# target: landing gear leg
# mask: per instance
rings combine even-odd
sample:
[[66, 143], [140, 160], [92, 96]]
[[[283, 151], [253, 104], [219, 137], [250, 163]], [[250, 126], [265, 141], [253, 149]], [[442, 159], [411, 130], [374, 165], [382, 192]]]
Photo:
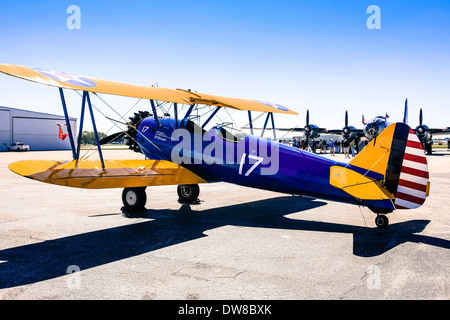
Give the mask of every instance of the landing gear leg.
[[145, 205], [147, 200], [146, 191], [145, 193], [146, 187], [141, 187], [137, 188], [124, 188], [122, 195], [122, 199], [124, 206], [122, 207], [122, 211], [125, 216], [130, 217], [142, 216], [146, 212]]
[[432, 153], [432, 143], [427, 143], [426, 146], [426, 153], [429, 155], [433, 154]]
[[200, 189], [198, 184], [192, 184], [190, 185], [179, 185], [177, 188], [177, 192], [179, 199], [177, 200], [181, 203], [194, 203], [199, 202], [198, 195], [199, 197]]
[[386, 228], [388, 226], [389, 222], [387, 216], [381, 214], [377, 214], [377, 217], [375, 219], [375, 223], [378, 228]]

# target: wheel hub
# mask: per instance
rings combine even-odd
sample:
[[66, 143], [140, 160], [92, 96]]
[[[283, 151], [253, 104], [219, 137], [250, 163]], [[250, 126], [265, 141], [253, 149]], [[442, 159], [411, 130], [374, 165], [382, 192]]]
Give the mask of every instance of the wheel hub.
[[129, 190], [126, 195], [126, 198], [127, 202], [130, 206], [134, 206], [137, 202], [137, 197], [136, 193], [132, 190]]
[[192, 194], [192, 190], [191, 190], [190, 186], [183, 186], [185, 185], [181, 186], [180, 191], [182, 195], [186, 198], [187, 198]]

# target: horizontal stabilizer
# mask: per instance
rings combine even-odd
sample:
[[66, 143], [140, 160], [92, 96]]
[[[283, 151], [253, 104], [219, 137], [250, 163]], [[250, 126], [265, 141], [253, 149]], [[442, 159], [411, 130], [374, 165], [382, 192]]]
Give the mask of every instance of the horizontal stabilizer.
[[381, 181], [366, 176], [351, 169], [338, 166], [332, 166], [330, 173], [333, 178], [330, 181], [332, 185], [345, 191], [356, 198], [366, 200], [394, 199], [394, 197], [391, 193], [381, 186]]

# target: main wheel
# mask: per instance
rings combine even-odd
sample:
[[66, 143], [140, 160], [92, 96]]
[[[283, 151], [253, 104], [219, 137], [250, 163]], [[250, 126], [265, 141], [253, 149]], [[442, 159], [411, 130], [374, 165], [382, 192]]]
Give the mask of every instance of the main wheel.
[[179, 185], [177, 188], [177, 192], [179, 199], [180, 202], [187, 203], [191, 203], [197, 201], [200, 191], [198, 184], [193, 184], [191, 185]]
[[141, 187], [143, 188], [125, 188], [123, 191], [122, 196], [122, 200], [124, 205], [124, 209], [130, 211], [137, 211], [143, 209], [146, 203], [147, 199], [146, 193], [145, 191], [146, 187]]
[[383, 215], [377, 215], [377, 217], [375, 219], [376, 226], [379, 228], [386, 228], [388, 226], [389, 222], [387, 216]]

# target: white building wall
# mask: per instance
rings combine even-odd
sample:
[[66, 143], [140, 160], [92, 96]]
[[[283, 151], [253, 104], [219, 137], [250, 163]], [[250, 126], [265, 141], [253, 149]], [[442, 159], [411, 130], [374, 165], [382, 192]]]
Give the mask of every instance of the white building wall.
[[[19, 141], [30, 146], [30, 151], [59, 150], [70, 150], [71, 148], [69, 136], [64, 140], [59, 139], [59, 128], [57, 124], [60, 123], [64, 134], [68, 134], [64, 116], [60, 116], [17, 109], [0, 107], [0, 151], [7, 151], [7, 147], [13, 143]], [[70, 122], [75, 145], [77, 137], [77, 120], [71, 117]]]
[[7, 147], [10, 145], [11, 137], [10, 115], [10, 111], [7, 109], [0, 109], [0, 151], [7, 151]]

